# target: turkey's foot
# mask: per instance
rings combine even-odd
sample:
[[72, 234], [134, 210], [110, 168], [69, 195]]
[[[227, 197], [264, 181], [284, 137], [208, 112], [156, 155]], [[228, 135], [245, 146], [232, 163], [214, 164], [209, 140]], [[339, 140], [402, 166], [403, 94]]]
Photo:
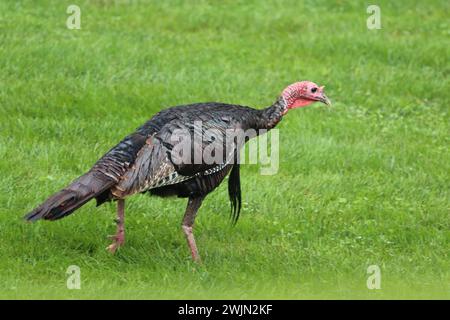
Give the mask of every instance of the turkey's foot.
[[115, 219], [115, 221], [117, 225], [117, 230], [115, 235], [111, 236], [108, 237], [113, 240], [113, 243], [106, 248], [106, 249], [112, 253], [115, 253], [117, 249], [125, 243], [125, 234], [124, 209], [124, 205], [125, 201], [123, 199], [119, 199], [117, 202], [118, 206], [117, 215], [117, 219]]
[[119, 232], [115, 235], [108, 236], [109, 239], [113, 240], [112, 244], [109, 245], [106, 249], [112, 253], [114, 254], [117, 250], [120, 247], [124, 245], [125, 241], [125, 234], [122, 230], [122, 232]]

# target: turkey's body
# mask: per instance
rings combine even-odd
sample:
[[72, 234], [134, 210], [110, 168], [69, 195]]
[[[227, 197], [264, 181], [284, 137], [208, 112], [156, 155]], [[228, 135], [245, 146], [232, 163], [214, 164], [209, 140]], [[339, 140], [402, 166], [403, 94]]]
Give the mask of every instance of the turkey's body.
[[[153, 194], [161, 196], [176, 195], [180, 197], [191, 197], [204, 196], [218, 186], [233, 167], [239, 165], [232, 159], [239, 150], [228, 145], [225, 139], [214, 141], [205, 141], [200, 145], [194, 145], [194, 134], [202, 135], [208, 130], [214, 129], [225, 135], [226, 130], [242, 129], [243, 130], [265, 128], [261, 118], [262, 111], [242, 106], [214, 103], [204, 103], [174, 107], [161, 111], [107, 153], [94, 165], [94, 169], [111, 176], [117, 183], [97, 197], [99, 204], [107, 200], [124, 198], [130, 195], [149, 191]], [[173, 138], [179, 132], [184, 136], [189, 135], [188, 141], [202, 153], [207, 145], [221, 143], [224, 150], [228, 147], [233, 154], [227, 154], [219, 161], [208, 164], [203, 161], [199, 163], [190, 157], [188, 162], [182, 161], [174, 161], [173, 148], [181, 142]], [[111, 171], [111, 167], [118, 169]], [[192, 155], [196, 150], [192, 150]]]
[[[180, 133], [184, 136], [189, 135], [188, 141], [192, 148], [201, 149], [192, 151], [192, 155], [197, 151], [201, 153], [209, 143], [219, 143], [223, 141], [203, 141], [195, 146], [194, 134], [202, 135], [207, 130], [215, 129], [224, 134], [226, 130], [240, 128], [244, 130], [254, 127], [258, 118], [258, 110], [245, 107], [215, 103], [207, 103], [173, 107], [157, 114], [133, 134], [125, 139], [123, 143], [137, 135], [146, 137], [138, 153], [134, 156], [133, 163], [127, 170], [117, 185], [111, 189], [111, 198], [122, 198], [131, 194], [152, 190], [151, 194], [162, 195], [176, 195], [181, 197], [200, 196], [205, 195], [213, 190], [223, 179], [231, 169], [233, 165], [227, 163], [227, 156], [220, 161], [208, 164], [203, 161], [199, 163], [194, 161], [193, 157], [189, 157], [189, 161], [175, 161], [173, 148], [181, 142], [173, 138]], [[106, 158], [115, 153], [115, 147], [105, 155]]]
[[[241, 201], [239, 165], [236, 161], [241, 144], [231, 144], [225, 139], [208, 138], [199, 145], [192, 138], [197, 134], [203, 134], [210, 129], [220, 132], [224, 138], [226, 130], [271, 129], [279, 122], [286, 109], [284, 100], [280, 99], [268, 109], [259, 110], [237, 105], [218, 103], [204, 103], [173, 107], [160, 112], [114, 147], [98, 160], [89, 172], [77, 179], [64, 189], [52, 196], [40, 206], [27, 215], [26, 219], [32, 221], [40, 219], [55, 220], [68, 215], [94, 197], [97, 201], [97, 205], [113, 200], [118, 200], [119, 206], [118, 233], [115, 238], [115, 245], [108, 247], [113, 252], [124, 242], [123, 215], [125, 198], [136, 193], [149, 193], [159, 196], [176, 196], [189, 198], [188, 205], [183, 223], [183, 227], [194, 259], [199, 261], [199, 258], [192, 233], [192, 227], [196, 213], [206, 195], [215, 189], [231, 171], [228, 188], [234, 220], [238, 219]], [[202, 161], [196, 162], [193, 155], [199, 150], [201, 154], [208, 146], [218, 146], [219, 143], [226, 151], [220, 161], [208, 162]], [[179, 137], [189, 138], [183, 141], [192, 141], [192, 161], [180, 161], [172, 150], [181, 142], [173, 139], [174, 135]]]

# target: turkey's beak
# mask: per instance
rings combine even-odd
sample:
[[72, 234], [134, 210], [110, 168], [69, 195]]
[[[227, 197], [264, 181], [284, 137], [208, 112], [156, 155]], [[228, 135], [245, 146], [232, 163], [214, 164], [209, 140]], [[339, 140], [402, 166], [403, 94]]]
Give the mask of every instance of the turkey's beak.
[[318, 101], [319, 101], [327, 105], [327, 106], [331, 106], [331, 102], [327, 96], [325, 95], [324, 90], [325, 86], [321, 86], [319, 89], [320, 95], [318, 97]]
[[319, 101], [327, 105], [327, 106], [331, 106], [331, 102], [329, 98], [324, 94], [322, 94], [319, 99]]

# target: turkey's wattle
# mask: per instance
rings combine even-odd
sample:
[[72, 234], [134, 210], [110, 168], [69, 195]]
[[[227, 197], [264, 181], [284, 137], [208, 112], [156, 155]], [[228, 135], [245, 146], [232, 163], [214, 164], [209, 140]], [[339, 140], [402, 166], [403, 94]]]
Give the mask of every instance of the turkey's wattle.
[[[198, 131], [216, 130], [225, 135], [227, 130], [271, 129], [276, 126], [288, 110], [305, 106], [317, 101], [330, 104], [329, 100], [323, 92], [323, 88], [310, 81], [301, 81], [288, 86], [274, 104], [264, 109], [255, 109], [244, 106], [212, 102], [178, 106], [162, 110], [133, 133], [126, 137], [97, 161], [89, 171], [75, 180], [67, 187], [48, 198], [45, 202], [24, 217], [29, 221], [35, 221], [39, 219], [56, 220], [67, 216], [90, 200], [95, 198], [98, 206], [107, 201], [118, 201], [117, 233], [113, 238], [113, 243], [107, 248], [114, 253], [125, 241], [124, 214], [126, 197], [139, 193], [147, 193], [164, 197], [173, 195], [189, 198], [182, 225], [194, 261], [200, 260], [193, 232], [194, 220], [204, 198], [219, 185], [229, 173], [228, 189], [232, 210], [233, 221], [237, 221], [241, 207], [241, 196], [239, 162], [230, 160], [237, 159], [241, 144], [233, 145], [231, 154], [223, 157], [221, 162], [203, 162], [198, 163], [174, 161], [171, 153], [176, 146], [172, 136], [174, 132], [185, 132], [189, 140]], [[217, 139], [210, 142], [208, 146], [216, 144], [225, 144], [225, 140]], [[193, 148], [205, 149], [205, 144], [193, 144]], [[201, 122], [200, 129], [192, 124]]]

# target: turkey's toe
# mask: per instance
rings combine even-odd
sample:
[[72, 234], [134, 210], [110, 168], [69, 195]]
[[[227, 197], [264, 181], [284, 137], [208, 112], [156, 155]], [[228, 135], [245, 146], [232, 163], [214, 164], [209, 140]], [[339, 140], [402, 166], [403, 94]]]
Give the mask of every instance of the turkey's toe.
[[109, 245], [106, 249], [112, 253], [115, 253], [119, 247], [123, 245], [125, 242], [125, 238], [124, 233], [120, 232], [119, 234], [113, 235], [108, 236], [109, 239], [113, 240], [113, 243]]
[[118, 247], [116, 243], [114, 243], [112, 244], [107, 247], [106, 246], [106, 251], [107, 249], [110, 253], [114, 254], [116, 251]]

